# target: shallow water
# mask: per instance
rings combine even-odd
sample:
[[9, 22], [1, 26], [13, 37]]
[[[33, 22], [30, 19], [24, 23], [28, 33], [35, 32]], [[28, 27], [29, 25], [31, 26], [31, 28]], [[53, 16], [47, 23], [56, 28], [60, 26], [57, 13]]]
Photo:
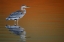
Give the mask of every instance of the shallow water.
[[64, 40], [64, 14], [63, 9], [64, 11], [63, 7], [64, 9], [63, 2], [62, 0], [60, 2], [59, 0], [57, 1], [53, 0], [55, 1], [48, 0], [50, 1], [44, 0], [43, 1], [41, 0], [36, 1], [38, 0], [31, 0], [33, 1], [27, 0], [28, 1], [24, 0], [25, 1], [19, 0], [20, 1], [14, 0], [8, 0], [10, 1], [6, 0], [1, 0], [0, 5], [1, 5], [0, 10], [0, 42], [19, 42], [20, 40], [20, 36], [18, 36], [14, 34], [13, 34], [9, 31], [7, 31], [9, 30], [5, 28], [6, 23], [7, 24], [10, 25], [14, 25], [14, 21], [10, 20], [12, 21], [6, 21], [5, 19], [8, 15], [9, 17], [9, 14], [17, 10], [19, 10], [21, 5], [25, 3], [27, 5], [31, 7], [32, 8], [27, 9], [27, 12], [25, 16], [19, 20], [19, 26], [23, 27], [27, 33], [27, 35], [25, 35], [30, 37], [31, 38], [27, 38], [26, 41], [27, 42], [63, 42]]

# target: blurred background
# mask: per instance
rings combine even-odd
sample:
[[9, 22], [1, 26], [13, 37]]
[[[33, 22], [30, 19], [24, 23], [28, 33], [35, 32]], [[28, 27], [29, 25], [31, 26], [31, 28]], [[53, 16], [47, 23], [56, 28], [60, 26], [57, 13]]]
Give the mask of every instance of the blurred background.
[[7, 24], [10, 25], [14, 25], [14, 21], [10, 20], [12, 21], [6, 21], [6, 19], [5, 18], [9, 16], [12, 12], [14, 12], [18, 10], [20, 10], [21, 5], [25, 4], [26, 5], [31, 7], [28, 9], [26, 9], [27, 11], [26, 15], [22, 18], [19, 20], [19, 26], [23, 27], [27, 33], [27, 36], [30, 36], [32, 38], [27, 38], [27, 41], [25, 42], [64, 42], [64, 0], [0, 0], [0, 42], [19, 42], [20, 37], [16, 35], [11, 33], [12, 32], [8, 31], [9, 30], [5, 28], [6, 23]]

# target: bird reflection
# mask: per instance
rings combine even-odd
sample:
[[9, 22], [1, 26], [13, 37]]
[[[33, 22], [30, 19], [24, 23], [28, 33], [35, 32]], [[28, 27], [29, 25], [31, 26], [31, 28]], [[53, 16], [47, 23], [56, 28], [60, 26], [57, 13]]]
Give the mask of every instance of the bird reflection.
[[26, 40], [26, 31], [24, 30], [25, 29], [19, 26], [17, 26], [13, 25], [15, 26], [6, 25], [5, 27], [14, 34], [20, 36], [22, 42], [25, 42]]

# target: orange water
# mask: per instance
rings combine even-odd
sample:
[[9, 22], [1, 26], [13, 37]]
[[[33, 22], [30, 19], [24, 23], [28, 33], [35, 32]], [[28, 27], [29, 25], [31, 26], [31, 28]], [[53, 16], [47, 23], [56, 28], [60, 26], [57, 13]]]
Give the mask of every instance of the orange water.
[[24, 27], [27, 33], [27, 36], [30, 36], [32, 38], [27, 38], [27, 41], [25, 42], [63, 42], [64, 40], [64, 1], [62, 0], [0, 0], [0, 42], [19, 42], [20, 37], [15, 35], [8, 31], [9, 30], [5, 28], [5, 26], [6, 24], [11, 25], [15, 24], [14, 23], [14, 21], [6, 21], [5, 18], [10, 15], [10, 13], [14, 12], [20, 9], [20, 6], [23, 4], [27, 4], [25, 5], [30, 6], [30, 8], [25, 10], [27, 10], [27, 11], [26, 15], [21, 19], [19, 21], [19, 26], [23, 27], [23, 29]]

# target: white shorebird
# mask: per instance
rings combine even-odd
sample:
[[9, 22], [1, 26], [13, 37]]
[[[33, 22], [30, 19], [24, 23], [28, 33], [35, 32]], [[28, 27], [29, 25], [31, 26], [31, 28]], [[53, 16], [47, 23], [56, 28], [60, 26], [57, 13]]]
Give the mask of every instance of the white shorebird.
[[10, 14], [10, 16], [5, 19], [8, 20], [13, 20], [17, 21], [17, 26], [18, 24], [18, 19], [22, 18], [26, 13], [26, 9], [24, 8], [31, 8], [25, 5], [22, 5], [21, 8], [21, 10], [19, 10]]

